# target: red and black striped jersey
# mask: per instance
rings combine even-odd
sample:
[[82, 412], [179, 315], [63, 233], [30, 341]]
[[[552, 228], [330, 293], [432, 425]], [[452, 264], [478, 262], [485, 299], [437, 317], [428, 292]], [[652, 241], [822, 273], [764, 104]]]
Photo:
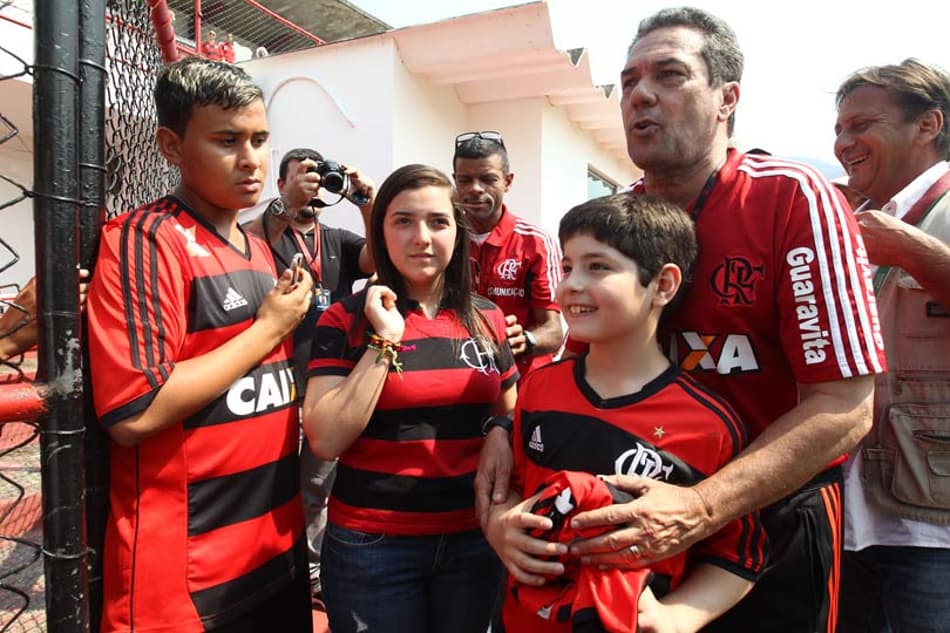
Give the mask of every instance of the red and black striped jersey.
[[[798, 403], [798, 383], [833, 381], [885, 371], [885, 359], [867, 257], [852, 211], [840, 192], [812, 167], [766, 155], [746, 155], [732, 149], [718, 173], [718, 179], [701, 208], [693, 210], [700, 253], [681, 303], [663, 315], [660, 340], [669, 346], [671, 358], [701, 382], [725, 397], [748, 423], [754, 436]], [[633, 191], [643, 192], [642, 182]]]
[[[104, 630], [201, 631], [247, 612], [290, 583], [294, 573], [294, 548], [304, 534], [297, 461], [299, 435], [289, 339], [202, 410], [131, 447], [111, 444], [110, 514], [104, 556]], [[263, 299], [275, 284], [273, 264], [263, 242], [247, 234], [245, 251], [238, 250], [175, 197], [167, 197], [110, 221], [103, 229], [99, 256], [88, 297], [90, 360], [96, 410], [106, 427], [145, 411], [179, 362], [211, 352], [250, 326]]]
[[[429, 320], [418, 306], [410, 303], [403, 311], [406, 323], [402, 344], [415, 349], [398, 353], [404, 371], [389, 373], [372, 416], [360, 437], [340, 456], [328, 512], [329, 520], [348, 529], [396, 535], [417, 535], [451, 533], [479, 527], [474, 510], [474, 477], [483, 440], [481, 426], [502, 392], [518, 380], [518, 372], [505, 337], [504, 315], [493, 303], [473, 295], [474, 304], [491, 325], [494, 345], [467, 332], [454, 310], [442, 309]], [[330, 306], [318, 322], [309, 369], [310, 376], [327, 375], [347, 376], [366, 350], [368, 325], [364, 317], [365, 290]]]
[[[558, 471], [576, 471], [597, 474], [620, 474], [646, 476], [676, 485], [693, 485], [712, 474], [740, 452], [747, 440], [747, 428], [727, 403], [673, 366], [632, 395], [602, 399], [585, 380], [585, 355], [538, 368], [521, 383], [513, 434], [514, 480], [526, 497], [534, 493], [547, 478]], [[660, 578], [651, 586], [677, 587], [688, 569], [698, 563], [714, 564], [744, 578], [756, 579], [766, 562], [766, 538], [756, 512], [730, 522], [723, 529], [682, 554], [657, 563], [651, 570]]]

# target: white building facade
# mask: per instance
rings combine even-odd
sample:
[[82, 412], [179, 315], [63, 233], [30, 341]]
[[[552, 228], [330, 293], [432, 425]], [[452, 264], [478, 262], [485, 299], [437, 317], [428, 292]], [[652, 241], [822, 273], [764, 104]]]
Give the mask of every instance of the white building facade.
[[[515, 179], [506, 201], [511, 211], [556, 233], [559, 218], [571, 207], [587, 199], [589, 174], [603, 183], [624, 186], [639, 174], [626, 155], [617, 90], [592, 84], [587, 54], [582, 50], [562, 51], [555, 47], [548, 7], [543, 1], [401, 29], [368, 37], [329, 44], [312, 49], [251, 60], [242, 64], [263, 88], [271, 127], [271, 172], [262, 202], [276, 195], [277, 166], [283, 153], [295, 147], [313, 147], [329, 158], [358, 167], [379, 183], [394, 169], [408, 163], [428, 163], [450, 174], [455, 136], [465, 131], [492, 130], [502, 133]], [[29, 189], [32, 185], [32, 85], [29, 76], [0, 82], [1, 111], [21, 130], [17, 139], [0, 145], [1, 172]], [[0, 211], [0, 237], [20, 253], [20, 261], [0, 274], [0, 283], [25, 283], [34, 273], [32, 200], [28, 199]], [[32, 10], [27, 0], [16, 0], [3, 16], [23, 5], [15, 20], [0, 20], [0, 37], [9, 49], [30, 63], [33, 56]], [[362, 233], [362, 222], [355, 208], [345, 203], [324, 210], [323, 220]], [[20, 190], [0, 179], [0, 202], [15, 198]], [[0, 56], [0, 73], [13, 74], [23, 67], [6, 56]], [[262, 205], [243, 214], [245, 219], [258, 212]], [[0, 252], [0, 267], [7, 259]]]

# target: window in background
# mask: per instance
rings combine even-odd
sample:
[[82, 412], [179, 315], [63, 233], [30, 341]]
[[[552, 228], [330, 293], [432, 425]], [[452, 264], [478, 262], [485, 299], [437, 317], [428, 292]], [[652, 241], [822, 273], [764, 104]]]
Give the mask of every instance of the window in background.
[[588, 199], [592, 199], [609, 195], [616, 193], [619, 189], [619, 185], [589, 166], [587, 178]]

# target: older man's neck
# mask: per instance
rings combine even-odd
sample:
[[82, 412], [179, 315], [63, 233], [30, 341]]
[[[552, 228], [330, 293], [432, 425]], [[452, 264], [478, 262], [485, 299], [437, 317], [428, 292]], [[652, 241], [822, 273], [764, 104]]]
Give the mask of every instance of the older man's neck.
[[728, 143], [726, 138], [725, 142], [717, 143], [698, 160], [666, 169], [644, 172], [644, 179], [645, 190], [649, 193], [657, 196], [675, 204], [685, 210], [698, 198], [710, 176], [722, 166], [725, 161]]

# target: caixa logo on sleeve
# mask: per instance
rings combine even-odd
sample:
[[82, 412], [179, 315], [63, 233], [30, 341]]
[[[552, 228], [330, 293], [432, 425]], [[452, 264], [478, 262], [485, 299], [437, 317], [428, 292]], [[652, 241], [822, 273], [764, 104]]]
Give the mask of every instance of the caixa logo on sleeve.
[[750, 373], [759, 371], [760, 365], [751, 340], [747, 335], [735, 333], [708, 334], [691, 331], [670, 333], [669, 356], [672, 362], [685, 371], [714, 371], [719, 374], [726, 375]]

